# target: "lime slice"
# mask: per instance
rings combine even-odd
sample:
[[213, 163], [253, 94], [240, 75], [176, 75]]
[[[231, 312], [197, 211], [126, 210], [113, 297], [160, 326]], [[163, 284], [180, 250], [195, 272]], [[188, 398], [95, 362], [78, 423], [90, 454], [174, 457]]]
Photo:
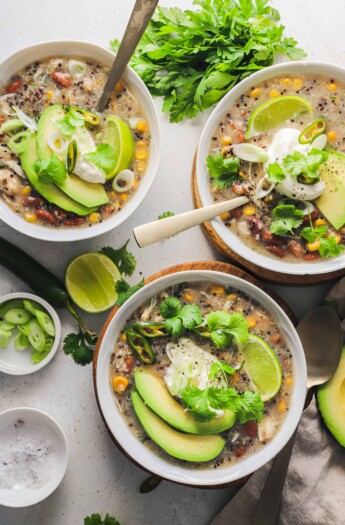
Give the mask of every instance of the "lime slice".
[[254, 387], [261, 395], [263, 401], [266, 402], [275, 396], [281, 388], [282, 380], [282, 373], [279, 361], [273, 349], [262, 339], [254, 335], [250, 334], [248, 341], [242, 345], [241, 350], [245, 363], [244, 368], [250, 379]]
[[110, 258], [103, 254], [95, 252], [89, 252], [79, 256], [72, 260], [66, 270], [65, 283], [68, 292], [72, 300], [83, 310], [90, 313], [97, 313], [105, 311], [114, 305], [117, 299], [117, 294], [115, 290], [115, 282], [121, 279], [121, 275], [117, 267]]
[[106, 175], [106, 179], [112, 179], [119, 172], [130, 167], [134, 152], [134, 142], [131, 130], [122, 120], [112, 115], [106, 116], [107, 123], [104, 134], [104, 142], [108, 143], [115, 149], [117, 162], [114, 170]]
[[313, 114], [313, 106], [303, 98], [298, 96], [283, 95], [272, 99], [260, 105], [252, 114], [249, 119], [245, 138], [248, 139], [258, 134], [269, 131], [277, 127], [286, 121], [303, 113], [308, 113]]
[[266, 162], [269, 158], [268, 154], [265, 150], [260, 147], [253, 144], [243, 143], [233, 145], [233, 151], [234, 155], [242, 160], [249, 162], [256, 163], [262, 163]]

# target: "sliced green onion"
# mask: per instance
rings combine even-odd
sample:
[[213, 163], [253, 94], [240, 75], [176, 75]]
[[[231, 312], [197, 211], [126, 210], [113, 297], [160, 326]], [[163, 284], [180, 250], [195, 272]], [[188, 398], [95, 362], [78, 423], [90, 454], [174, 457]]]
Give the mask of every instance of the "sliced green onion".
[[42, 329], [36, 320], [31, 320], [29, 324], [29, 330], [28, 339], [30, 343], [34, 348], [36, 350], [40, 352], [42, 352], [43, 351], [45, 346], [46, 338]]
[[312, 142], [317, 137], [325, 131], [327, 124], [324, 118], [320, 117], [309, 124], [300, 134], [298, 139], [300, 144], [308, 144]]
[[260, 147], [253, 144], [243, 143], [239, 144], [235, 144], [232, 149], [234, 155], [240, 159], [248, 162], [257, 163], [261, 163], [266, 162], [269, 158], [269, 156], [265, 150]]
[[76, 139], [75, 141], [74, 139], [73, 141], [69, 143], [67, 151], [67, 170], [68, 174], [72, 174], [76, 164], [77, 158], [77, 152], [78, 152]]
[[20, 299], [12, 299], [14, 300], [7, 301], [4, 303], [0, 305], [0, 317], [4, 318], [5, 314], [12, 309], [19, 308], [23, 308], [23, 301]]
[[23, 325], [17, 325], [17, 328], [19, 332], [26, 336], [28, 336], [30, 332], [30, 330], [29, 323], [27, 323]]
[[4, 332], [11, 332], [15, 326], [14, 324], [6, 322], [7, 321], [1, 321], [0, 324], [0, 331]]
[[9, 344], [11, 337], [11, 333], [1, 332], [0, 333], [0, 348], [7, 348]]
[[132, 171], [128, 169], [124, 169], [118, 173], [113, 181], [112, 186], [114, 190], [115, 191], [119, 193], [127, 192], [133, 185], [135, 180], [133, 171]]
[[311, 145], [311, 147], [316, 149], [323, 150], [325, 147], [327, 143], [327, 135], [325, 134], [320, 134], [322, 135], [318, 135], [313, 141]]
[[37, 302], [32, 300], [26, 299], [23, 300], [24, 308], [27, 310], [34, 316], [36, 316], [36, 310], [43, 311], [43, 307]]
[[23, 122], [19, 119], [9, 119], [0, 126], [0, 133], [5, 133], [13, 131], [20, 128], [23, 128], [24, 126]]
[[47, 313], [40, 311], [36, 311], [36, 317], [38, 322], [41, 327], [47, 334], [51, 336], [55, 336], [55, 326], [53, 321], [51, 317]]
[[70, 72], [73, 76], [77, 78], [81, 78], [86, 72], [87, 67], [85, 63], [77, 60], [72, 59], [68, 61], [68, 68]]
[[15, 308], [16, 309], [9, 310], [5, 315], [5, 321], [12, 324], [17, 325], [21, 325], [25, 324], [31, 319], [31, 315], [28, 311], [23, 309]]
[[14, 345], [16, 350], [20, 352], [28, 348], [29, 346], [29, 342], [28, 337], [23, 334], [19, 332], [15, 338], [14, 341]]
[[9, 147], [14, 153], [19, 154], [23, 153], [25, 151], [27, 144], [30, 139], [31, 135], [31, 133], [29, 130], [25, 130], [16, 134], [8, 141], [8, 145]]

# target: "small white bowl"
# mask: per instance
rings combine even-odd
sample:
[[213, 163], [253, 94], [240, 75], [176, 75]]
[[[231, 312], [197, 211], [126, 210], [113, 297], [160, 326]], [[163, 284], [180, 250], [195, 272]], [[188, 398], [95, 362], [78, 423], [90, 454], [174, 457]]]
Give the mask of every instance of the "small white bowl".
[[[30, 506], [39, 502], [47, 498], [60, 484], [66, 472], [68, 461], [68, 445], [65, 433], [57, 421], [43, 411], [37, 409], [22, 407], [7, 410], [0, 413], [0, 441], [2, 444], [0, 455], [3, 450], [5, 432], [19, 421], [25, 421], [21, 428], [22, 432], [27, 436], [34, 437], [33, 430], [38, 429], [41, 438], [46, 438], [52, 448], [51, 470], [50, 479], [41, 488], [18, 488], [14, 489], [6, 488], [1, 488], [1, 479], [0, 482], [0, 505], [17, 508]], [[25, 423], [27, 423], [26, 432], [25, 429]]]
[[[136, 192], [120, 212], [115, 214], [102, 222], [89, 227], [73, 227], [59, 228], [45, 227], [38, 224], [30, 223], [10, 208], [2, 198], [0, 198], [0, 216], [3, 221], [18, 231], [34, 238], [54, 242], [68, 242], [86, 239], [98, 236], [110, 231], [122, 224], [139, 206], [151, 187], [157, 172], [160, 158], [160, 132], [157, 114], [151, 95], [143, 82], [131, 67], [127, 66], [122, 78], [139, 100], [145, 112], [149, 125], [151, 136], [150, 152], [146, 170]], [[0, 83], [4, 83], [21, 69], [34, 62], [53, 56], [77, 56], [92, 59], [111, 68], [115, 55], [109, 50], [95, 44], [81, 41], [52, 41], [29, 46], [15, 53], [3, 61], [0, 65]]]
[[43, 307], [51, 317], [55, 326], [56, 334], [52, 348], [48, 355], [40, 363], [36, 364], [31, 362], [31, 353], [29, 350], [17, 351], [14, 346], [14, 338], [11, 338], [9, 345], [6, 349], [0, 349], [0, 372], [1, 372], [11, 375], [26, 375], [36, 372], [46, 366], [53, 358], [59, 347], [61, 336], [61, 322], [59, 316], [50, 304], [40, 297], [33, 294], [17, 292], [5, 295], [0, 298], [0, 305], [8, 301], [15, 299], [27, 299], [35, 301]]
[[[204, 128], [199, 142], [196, 163], [197, 183], [203, 207], [214, 203], [209, 188], [209, 176], [206, 166], [206, 159], [208, 155], [213, 134], [219, 122], [229, 110], [238, 97], [257, 84], [280, 75], [299, 74], [313, 74], [329, 77], [345, 84], [345, 68], [333, 64], [315, 61], [302, 61], [298, 62], [287, 62], [269, 67], [251, 75], [236, 86], [220, 101], [210, 116]], [[345, 265], [345, 253], [337, 257], [310, 263], [300, 262], [289, 263], [258, 253], [250, 248], [237, 236], [227, 228], [222, 220], [218, 217], [211, 221], [212, 226], [224, 243], [240, 256], [258, 266], [274, 272], [293, 275], [312, 275], [325, 274], [343, 269]]]
[[[158, 279], [145, 286], [124, 304], [106, 326], [100, 345], [95, 374], [95, 386], [99, 404], [103, 417], [110, 432], [119, 446], [131, 460], [145, 469], [163, 478], [179, 483], [195, 486], [217, 486], [238, 480], [252, 473], [269, 461], [282, 449], [295, 431], [302, 413], [307, 388], [306, 362], [302, 346], [296, 331], [289, 318], [277, 303], [266, 293], [249, 282], [234, 276], [220, 272], [195, 270], [175, 273]], [[167, 288], [185, 282], [204, 282], [209, 281], [217, 285], [230, 286], [241, 291], [264, 307], [276, 321], [284, 336], [292, 356], [295, 377], [289, 410], [279, 431], [272, 441], [259, 451], [228, 467], [216, 469], [196, 469], [187, 465], [183, 466], [161, 457], [146, 446], [132, 433], [115, 402], [109, 378], [110, 361], [116, 339], [126, 323], [135, 310], [154, 295]]]

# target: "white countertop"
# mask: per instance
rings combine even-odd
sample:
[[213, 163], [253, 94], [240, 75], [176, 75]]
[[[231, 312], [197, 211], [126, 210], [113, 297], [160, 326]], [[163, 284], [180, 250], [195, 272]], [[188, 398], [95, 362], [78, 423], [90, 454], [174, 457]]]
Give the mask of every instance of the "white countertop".
[[[32, 406], [46, 411], [58, 420], [66, 432], [70, 447], [70, 460], [66, 476], [58, 490], [44, 502], [26, 509], [7, 509], [0, 506], [0, 525], [82, 525], [84, 517], [95, 512], [116, 516], [122, 525], [206, 525], [227, 501], [232, 493], [231, 489], [207, 491], [188, 488], [165, 482], [150, 494], [140, 495], [138, 489], [147, 474], [129, 462], [117, 449], [106, 432], [96, 405], [92, 382], [91, 365], [83, 368], [77, 365], [60, 350], [50, 365], [32, 376], [20, 377], [0, 375], [0, 411], [17, 406]], [[192, 158], [208, 111], [194, 120], [170, 125], [166, 116], [159, 112], [162, 132], [162, 157], [159, 172], [150, 192], [141, 206], [121, 228], [99, 238], [67, 245], [36, 241], [25, 237], [0, 222], [0, 235], [24, 249], [62, 278], [67, 262], [78, 254], [108, 245], [118, 247], [131, 237], [130, 247], [138, 259], [137, 271], [132, 281], [139, 280], [139, 272], [147, 276], [165, 267], [187, 261], [221, 258], [209, 245], [200, 228], [196, 228], [168, 241], [143, 250], [136, 246], [132, 236], [132, 227], [152, 219], [165, 210], [184, 211], [192, 208], [191, 183]], [[49, 40], [80, 39], [107, 46], [110, 39], [122, 37], [134, 0], [44, 0], [1, 0], [0, 35], [0, 60], [27, 45]], [[321, 3], [314, 0], [277, 0], [272, 3], [281, 13], [287, 36], [294, 36], [312, 59], [328, 61], [342, 65], [345, 57], [344, 29], [345, 5], [342, 0], [327, 0]], [[321, 285], [307, 288], [292, 288], [274, 287], [287, 301], [299, 316], [321, 301], [330, 285]], [[0, 294], [28, 290], [19, 280], [0, 267]], [[60, 309], [64, 335], [76, 328], [70, 316]], [[159, 5], [189, 8], [193, 3], [188, 0], [161, 0]], [[96, 329], [100, 327], [106, 316], [99, 315], [93, 318], [85, 316]], [[161, 107], [161, 100], [156, 100], [157, 108]]]

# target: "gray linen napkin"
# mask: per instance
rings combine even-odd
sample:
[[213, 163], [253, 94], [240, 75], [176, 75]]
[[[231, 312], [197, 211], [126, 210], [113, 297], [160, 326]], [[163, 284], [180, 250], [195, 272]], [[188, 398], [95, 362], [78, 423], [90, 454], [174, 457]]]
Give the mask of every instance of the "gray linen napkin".
[[[279, 525], [345, 525], [345, 449], [339, 445], [327, 430], [320, 417], [315, 398], [304, 413], [300, 422], [282, 498], [282, 504], [278, 522]], [[250, 525], [267, 476], [271, 468], [272, 462], [257, 471], [245, 485], [212, 521], [209, 525]], [[343, 321], [344, 341], [345, 337], [345, 277], [332, 288], [325, 301], [336, 306]]]

